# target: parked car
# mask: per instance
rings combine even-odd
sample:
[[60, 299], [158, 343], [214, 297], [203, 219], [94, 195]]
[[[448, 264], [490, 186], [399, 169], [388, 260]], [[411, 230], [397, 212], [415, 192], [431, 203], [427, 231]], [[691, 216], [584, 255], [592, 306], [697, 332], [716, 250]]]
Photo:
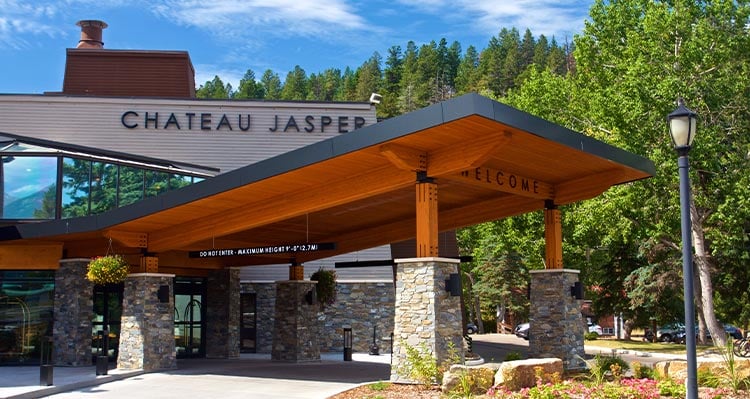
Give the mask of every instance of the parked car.
[[[663, 342], [675, 342], [683, 344], [685, 343], [685, 330], [684, 325], [680, 330], [675, 332], [671, 334], [669, 340], [665, 340], [661, 334], [659, 339]], [[735, 326], [730, 324], [724, 324], [723, 326], [728, 338], [737, 339], [741, 339], [743, 335], [741, 330]], [[706, 338], [711, 339], [710, 331], [706, 330]], [[696, 336], [698, 335], [698, 325], [695, 326]]]
[[474, 334], [478, 332], [478, 327], [473, 323], [467, 323], [466, 328], [467, 334]]
[[664, 325], [657, 330], [657, 339], [662, 342], [675, 342], [675, 339], [678, 333], [686, 331], [685, 330], [684, 324], [675, 322]]
[[518, 325], [517, 325], [515, 329], [514, 330], [514, 334], [517, 336], [527, 340], [529, 339], [529, 332], [530, 324], [528, 323], [522, 323]]
[[602, 334], [603, 336], [603, 331], [601, 327], [597, 324], [593, 323], [589, 323], [588, 326], [588, 332], [590, 333], [594, 332], [601, 336]]

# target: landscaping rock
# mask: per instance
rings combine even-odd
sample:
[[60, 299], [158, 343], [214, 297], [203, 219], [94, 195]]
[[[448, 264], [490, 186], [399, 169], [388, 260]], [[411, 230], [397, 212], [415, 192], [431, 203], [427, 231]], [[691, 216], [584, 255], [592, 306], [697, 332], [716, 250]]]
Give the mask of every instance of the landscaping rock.
[[479, 394], [485, 394], [489, 388], [493, 386], [494, 378], [495, 374], [502, 364], [499, 363], [486, 363], [474, 366], [458, 365], [453, 365], [443, 374], [442, 392], [447, 393], [463, 389], [464, 384], [469, 387], [470, 392], [460, 392], [464, 394], [470, 393]]
[[[660, 361], [654, 364], [654, 369], [659, 376], [664, 378], [667, 377], [679, 381], [684, 380], [687, 376], [687, 361], [682, 359], [675, 359], [671, 360]], [[723, 358], [717, 358], [715, 359], [699, 359], [697, 362], [697, 368], [698, 372], [709, 372], [713, 375], [718, 376], [728, 376], [727, 363]], [[750, 359], [742, 359], [734, 357], [734, 367], [737, 374], [740, 379], [746, 378], [750, 378]]]
[[563, 363], [561, 359], [555, 358], [540, 358], [536, 359], [519, 360], [503, 362], [495, 375], [495, 385], [504, 385], [508, 390], [515, 391], [525, 387], [531, 387], [536, 385], [536, 374], [535, 367], [542, 367], [543, 375], [550, 376], [557, 372], [560, 377], [563, 373]]

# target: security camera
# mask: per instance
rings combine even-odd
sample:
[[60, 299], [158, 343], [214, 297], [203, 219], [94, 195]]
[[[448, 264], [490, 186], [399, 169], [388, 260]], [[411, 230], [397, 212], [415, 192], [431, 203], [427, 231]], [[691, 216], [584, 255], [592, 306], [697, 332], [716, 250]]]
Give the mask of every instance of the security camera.
[[370, 97], [369, 102], [372, 104], [380, 104], [382, 100], [382, 96], [381, 95], [376, 93], [372, 93]]

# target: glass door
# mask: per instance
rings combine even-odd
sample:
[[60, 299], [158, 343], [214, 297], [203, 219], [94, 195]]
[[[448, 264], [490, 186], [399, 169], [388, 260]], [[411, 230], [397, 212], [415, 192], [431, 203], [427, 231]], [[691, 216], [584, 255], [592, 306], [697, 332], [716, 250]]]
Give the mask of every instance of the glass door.
[[205, 283], [204, 279], [198, 278], [175, 278], [175, 302], [174, 317], [175, 339], [177, 358], [201, 357], [205, 356]]
[[108, 284], [94, 286], [94, 318], [92, 322], [92, 356], [107, 356], [110, 361], [116, 361], [119, 347], [119, 341], [122, 310], [122, 304], [124, 284]]
[[241, 299], [240, 308], [240, 324], [240, 339], [241, 345], [239, 350], [243, 353], [256, 353], [256, 293], [242, 293], [240, 299]]

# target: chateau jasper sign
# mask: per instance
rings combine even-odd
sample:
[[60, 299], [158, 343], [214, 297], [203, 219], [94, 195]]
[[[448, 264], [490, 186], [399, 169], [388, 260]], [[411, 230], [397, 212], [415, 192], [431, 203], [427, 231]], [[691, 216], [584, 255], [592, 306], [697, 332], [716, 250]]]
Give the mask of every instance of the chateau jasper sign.
[[[249, 113], [243, 114], [234, 114], [203, 112], [156, 112], [127, 110], [120, 117], [121, 124], [128, 129], [168, 130], [231, 131], [248, 131], [256, 122], [255, 117]], [[267, 129], [272, 132], [332, 132], [345, 133], [363, 127], [365, 123], [365, 118], [361, 116], [300, 115], [283, 116], [279, 115], [264, 115], [263, 118], [268, 118], [271, 126]]]
[[335, 243], [326, 242], [328, 243], [315, 243], [293, 244], [273, 246], [239, 248], [225, 249], [210, 249], [198, 251], [193, 251], [189, 252], [189, 258], [205, 258], [254, 255], [262, 255], [286, 253], [307, 252], [311, 252], [327, 250], [332, 250], [336, 248]]

